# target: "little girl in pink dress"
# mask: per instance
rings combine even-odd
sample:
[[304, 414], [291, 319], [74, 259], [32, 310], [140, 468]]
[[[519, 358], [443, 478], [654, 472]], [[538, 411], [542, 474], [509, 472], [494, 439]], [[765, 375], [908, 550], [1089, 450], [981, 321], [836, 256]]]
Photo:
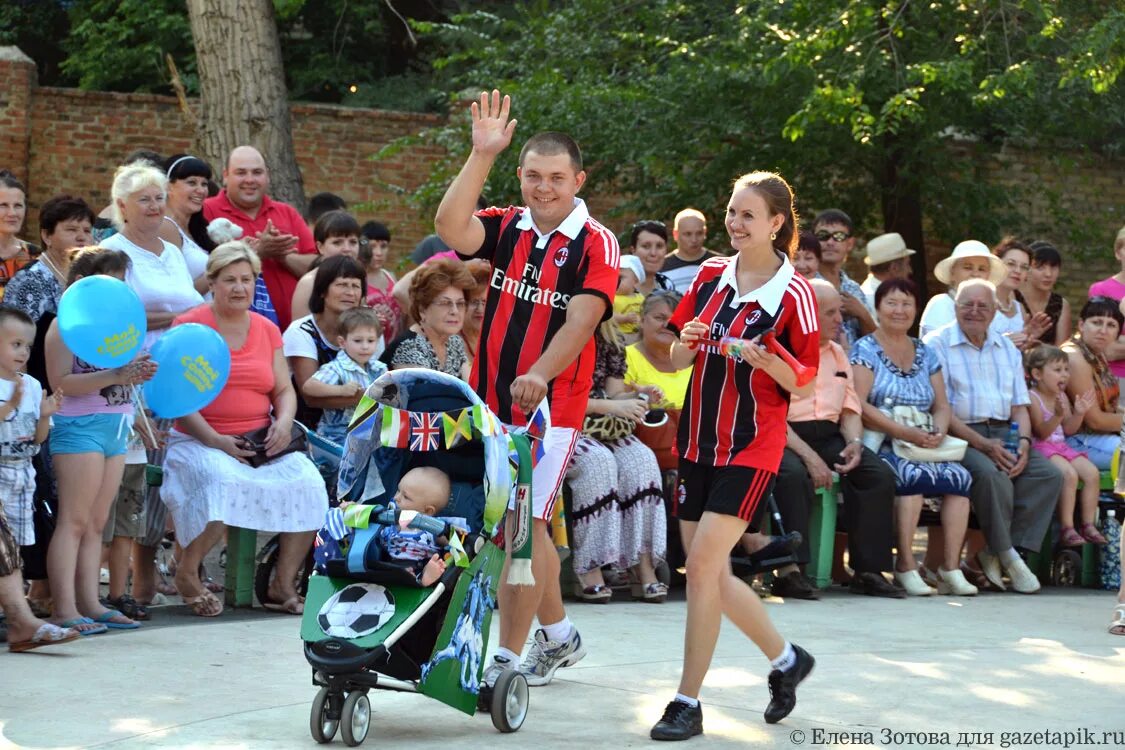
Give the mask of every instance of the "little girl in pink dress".
[[[1078, 397], [1072, 407], [1065, 390], [1070, 375], [1067, 354], [1055, 346], [1042, 345], [1027, 353], [1025, 364], [1031, 386], [1029, 390], [1032, 401], [1029, 410], [1033, 435], [1037, 439], [1033, 446], [1063, 473], [1064, 483], [1057, 506], [1061, 528], [1060, 544], [1064, 546], [1079, 546], [1087, 542], [1106, 544], [1105, 540], [1094, 525], [1098, 502], [1100, 478], [1098, 470], [1085, 454], [1067, 445], [1064, 438], [1080, 429], [1084, 415], [1094, 403], [1094, 393], [1090, 391]], [[1075, 510], [1079, 480], [1082, 484], [1079, 506], [1080, 526], [1075, 528]]]

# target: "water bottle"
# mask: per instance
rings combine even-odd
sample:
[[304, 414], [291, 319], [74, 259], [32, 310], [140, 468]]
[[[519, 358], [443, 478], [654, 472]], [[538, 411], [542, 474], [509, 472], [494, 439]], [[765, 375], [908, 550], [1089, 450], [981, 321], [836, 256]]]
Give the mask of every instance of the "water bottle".
[[1109, 509], [1102, 520], [1100, 531], [1108, 542], [1099, 549], [1099, 575], [1100, 587], [1104, 590], [1118, 591], [1121, 583], [1120, 570], [1121, 527], [1118, 523], [1115, 514], [1115, 510]]
[[1020, 450], [1020, 439], [1019, 426], [1017, 422], [1011, 422], [1007, 436], [1004, 442], [1004, 448], [1015, 457], [1018, 459]]

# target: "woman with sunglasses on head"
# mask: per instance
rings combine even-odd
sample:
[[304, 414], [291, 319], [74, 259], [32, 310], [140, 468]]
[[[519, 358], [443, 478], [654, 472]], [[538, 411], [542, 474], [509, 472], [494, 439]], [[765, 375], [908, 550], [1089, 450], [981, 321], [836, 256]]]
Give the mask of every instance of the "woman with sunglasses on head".
[[642, 220], [634, 224], [630, 233], [630, 240], [627, 254], [636, 255], [641, 261], [644, 268], [645, 278], [637, 287], [637, 291], [646, 296], [656, 290], [675, 290], [671, 280], [661, 272], [668, 252], [668, 232], [664, 223], [656, 220]]
[[209, 196], [209, 185], [213, 174], [210, 166], [203, 160], [187, 154], [178, 154], [169, 158], [165, 166], [165, 171], [168, 182], [166, 198], [164, 223], [160, 227], [159, 233], [162, 239], [180, 249], [183, 255], [196, 290], [203, 294], [208, 292], [209, 284], [205, 271], [209, 253], [217, 245], [207, 234], [207, 223], [202, 214], [203, 201]]
[[470, 363], [461, 334], [467, 306], [465, 294], [476, 286], [473, 276], [462, 261], [449, 258], [433, 259], [415, 271], [411, 284], [410, 295], [410, 314], [417, 322], [388, 346], [380, 359], [390, 369], [418, 367], [440, 371], [467, 381], [470, 369]]

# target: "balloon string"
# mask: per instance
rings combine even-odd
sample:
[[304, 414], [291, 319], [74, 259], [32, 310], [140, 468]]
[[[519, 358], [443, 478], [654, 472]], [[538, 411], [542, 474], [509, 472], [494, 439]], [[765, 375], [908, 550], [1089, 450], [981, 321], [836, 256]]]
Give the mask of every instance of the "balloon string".
[[144, 401], [141, 391], [138, 389], [136, 384], [131, 385], [136, 408], [141, 418], [144, 431], [148, 434], [151, 444], [155, 446], [157, 443], [155, 431], [147, 417]]

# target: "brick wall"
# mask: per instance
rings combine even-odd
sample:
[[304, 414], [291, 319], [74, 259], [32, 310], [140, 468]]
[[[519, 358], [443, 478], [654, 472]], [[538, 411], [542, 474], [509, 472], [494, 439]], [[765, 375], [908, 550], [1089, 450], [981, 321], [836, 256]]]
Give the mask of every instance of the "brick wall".
[[[118, 163], [132, 150], [145, 147], [166, 155], [190, 150], [192, 130], [174, 97], [85, 91], [36, 86], [34, 64], [16, 49], [0, 47], [0, 166], [12, 169], [28, 187], [29, 219], [24, 236], [33, 240], [38, 236], [36, 220], [39, 206], [51, 196], [65, 191], [84, 197], [98, 211], [108, 203], [113, 173]], [[406, 149], [392, 159], [376, 163], [368, 158], [391, 141], [441, 122], [438, 116], [340, 107], [328, 105], [293, 104], [292, 110], [295, 151], [308, 195], [325, 190], [339, 194], [352, 206], [361, 222], [376, 218], [391, 227], [395, 255], [408, 253], [421, 238], [432, 231], [432, 219], [420, 215], [402, 196], [382, 186], [385, 182], [412, 190], [426, 174], [439, 149], [428, 145]]]

